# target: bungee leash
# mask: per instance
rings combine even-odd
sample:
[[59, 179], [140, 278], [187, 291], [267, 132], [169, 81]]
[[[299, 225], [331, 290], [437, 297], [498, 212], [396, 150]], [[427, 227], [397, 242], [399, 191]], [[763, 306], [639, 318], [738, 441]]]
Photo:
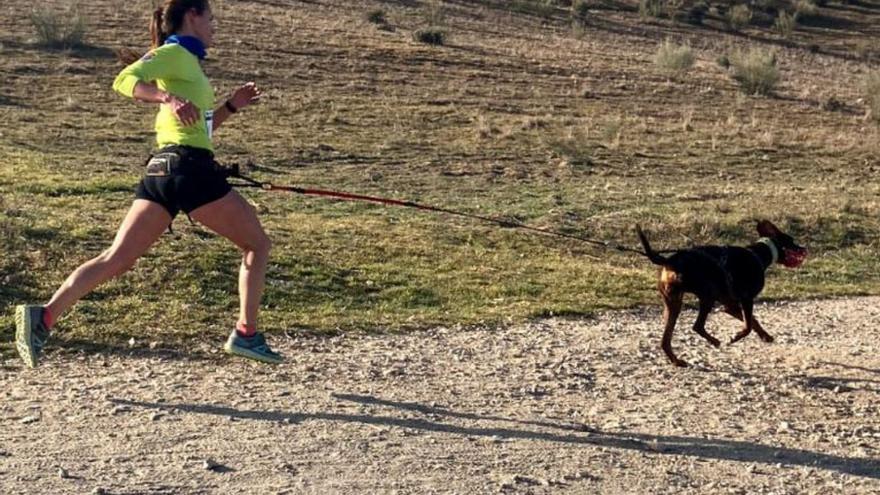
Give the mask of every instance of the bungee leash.
[[535, 227], [520, 222], [502, 218], [481, 215], [408, 201], [343, 192], [282, 185], [276, 185], [270, 182], [260, 181], [241, 173], [237, 164], [228, 168], [227, 177], [238, 179], [243, 182], [229, 182], [234, 187], [245, 187], [258, 188], [265, 191], [281, 191], [312, 196], [319, 196], [352, 201], [360, 201], [405, 207], [479, 220], [499, 225], [508, 228], [516, 228], [542, 234], [575, 240], [608, 249], [639, 254], [645, 256], [644, 251], [610, 242], [593, 239], [578, 235]]

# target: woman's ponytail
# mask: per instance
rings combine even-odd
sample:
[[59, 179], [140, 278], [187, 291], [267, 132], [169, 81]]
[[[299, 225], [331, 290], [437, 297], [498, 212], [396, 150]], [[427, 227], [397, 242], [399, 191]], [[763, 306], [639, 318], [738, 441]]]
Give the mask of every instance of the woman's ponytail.
[[[168, 37], [177, 32], [183, 24], [186, 13], [190, 10], [195, 10], [200, 16], [209, 6], [208, 0], [164, 0], [163, 4], [152, 12], [149, 27], [151, 42], [151, 49], [155, 49], [163, 45]], [[137, 60], [141, 57], [131, 49], [124, 48], [117, 50], [117, 56], [120, 61], [127, 65]]]
[[150, 24], [151, 46], [151, 50], [163, 45], [168, 35], [164, 30], [164, 7], [158, 7], [153, 13]]

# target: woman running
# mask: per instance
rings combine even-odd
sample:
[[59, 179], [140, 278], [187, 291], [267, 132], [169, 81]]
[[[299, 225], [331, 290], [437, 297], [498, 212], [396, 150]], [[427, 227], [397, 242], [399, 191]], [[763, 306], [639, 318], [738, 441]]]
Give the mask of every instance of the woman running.
[[214, 160], [212, 135], [230, 116], [259, 99], [262, 91], [252, 82], [237, 88], [227, 101], [213, 109], [215, 94], [200, 65], [214, 36], [214, 19], [208, 0], [168, 0], [154, 12], [150, 25], [152, 48], [145, 56], [124, 69], [114, 81], [113, 90], [140, 101], [159, 104], [155, 125], [158, 149], [149, 160], [144, 177], [137, 187], [134, 200], [110, 247], [72, 272], [46, 305], [21, 305], [16, 307], [16, 348], [28, 367], [36, 367], [54, 322], [74, 304], [100, 284], [128, 271], [169, 226], [180, 211], [234, 243], [243, 252], [238, 281], [240, 302], [238, 321], [223, 348], [229, 353], [268, 363], [280, 363], [283, 358], [269, 347], [263, 335], [257, 331], [257, 318], [271, 243], [252, 208], [230, 185]]

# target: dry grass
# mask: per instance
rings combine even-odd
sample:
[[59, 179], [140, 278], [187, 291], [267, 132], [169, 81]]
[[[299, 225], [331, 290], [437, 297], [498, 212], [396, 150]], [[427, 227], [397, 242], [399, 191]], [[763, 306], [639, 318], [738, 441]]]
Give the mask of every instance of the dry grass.
[[642, 19], [657, 18], [661, 17], [663, 14], [665, 9], [662, 0], [639, 0], [638, 10]]
[[753, 47], [748, 50], [740, 50], [731, 55], [730, 59], [732, 72], [732, 76], [745, 94], [767, 96], [772, 94], [780, 79], [780, 74], [777, 64], [775, 52]]
[[774, 21], [774, 27], [784, 39], [789, 39], [793, 33], [797, 26], [798, 14], [790, 14], [782, 10]]
[[36, 42], [42, 46], [55, 49], [66, 49], [83, 45], [87, 29], [85, 17], [80, 14], [78, 7], [72, 3], [66, 3], [59, 8], [53, 8], [53, 6], [42, 5], [35, 8], [28, 17], [36, 36]]
[[818, 7], [813, 1], [809, 0], [795, 0], [794, 4], [794, 8], [795, 14], [798, 18], [803, 19], [815, 16], [818, 12]]
[[729, 28], [734, 31], [739, 31], [748, 26], [751, 22], [753, 15], [753, 13], [747, 4], [737, 4], [729, 9], [726, 14], [726, 20]]
[[689, 70], [694, 64], [696, 58], [692, 49], [689, 45], [678, 45], [667, 38], [659, 47], [654, 57], [654, 63], [662, 70], [670, 74], [679, 75]]
[[[572, 39], [570, 15], [557, 5], [550, 16], [512, 10], [508, 4], [437, 3], [454, 38], [440, 49], [412, 41], [411, 33], [426, 26], [426, 9], [368, 0], [360, 7], [279, 0], [271, 2], [217, 2], [218, 39], [205, 68], [220, 97], [251, 77], [268, 91], [262, 104], [235, 115], [216, 136], [221, 161], [255, 160], [255, 175], [272, 181], [414, 200], [475, 213], [517, 218], [534, 225], [634, 246], [633, 223], [649, 227], [659, 248], [701, 243], [744, 243], [754, 238], [754, 219], [767, 217], [792, 230], [815, 253], [801, 272], [774, 272], [768, 298], [812, 297], [880, 291], [875, 265], [880, 213], [878, 185], [870, 179], [878, 154], [878, 125], [864, 120], [864, 86], [854, 73], [870, 66], [847, 55], [858, 39], [877, 35], [879, 14], [840, 10], [852, 24], [851, 32], [803, 29], [798, 42], [821, 44], [822, 55], [783, 47], [778, 57], [786, 76], [773, 99], [745, 97], [719, 66], [697, 62], [684, 80], [668, 81], [650, 62], [661, 40], [686, 32], [703, 60], [746, 47], [744, 37], [724, 32], [721, 18], [708, 16], [700, 32], [665, 20], [644, 22], [635, 11], [604, 10], [590, 21], [590, 36]], [[322, 330], [406, 328], [440, 323], [504, 322], [552, 312], [574, 314], [654, 302], [651, 268], [640, 258], [573, 242], [418, 211], [248, 191], [275, 244], [266, 299], [265, 324], [268, 328], [306, 327]], [[112, 95], [108, 85], [120, 67], [111, 53], [117, 48], [145, 48], [130, 26], [146, 26], [144, 5], [101, 0], [83, 5], [87, 17], [104, 19], [89, 29], [89, 42], [103, 51], [71, 53], [33, 49], [31, 27], [14, 22], [31, 11], [31, 2], [12, 0], [1, 15], [0, 56], [0, 127], [0, 224], [6, 234], [0, 242], [0, 300], [5, 305], [46, 299], [74, 266], [105, 249], [128, 205], [145, 153], [152, 147], [152, 108]], [[67, 332], [113, 338], [156, 331], [194, 337], [206, 326], [225, 327], [234, 316], [236, 251], [227, 243], [177, 220], [178, 237], [166, 236], [128, 275], [99, 289], [62, 323]], [[825, 87], [855, 112], [819, 112], [814, 101]], [[397, 30], [380, 31], [362, 16], [371, 9], [383, 9]], [[768, 34], [756, 25], [748, 33]]]

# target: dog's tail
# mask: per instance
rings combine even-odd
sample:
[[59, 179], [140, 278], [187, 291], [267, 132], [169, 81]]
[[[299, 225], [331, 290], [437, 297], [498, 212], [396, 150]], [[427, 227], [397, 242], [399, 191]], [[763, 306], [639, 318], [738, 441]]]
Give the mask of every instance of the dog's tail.
[[644, 255], [653, 263], [659, 265], [663, 265], [668, 263], [668, 259], [659, 254], [655, 251], [651, 247], [646, 236], [639, 225], [636, 225], [636, 231], [639, 238], [645, 251]]

